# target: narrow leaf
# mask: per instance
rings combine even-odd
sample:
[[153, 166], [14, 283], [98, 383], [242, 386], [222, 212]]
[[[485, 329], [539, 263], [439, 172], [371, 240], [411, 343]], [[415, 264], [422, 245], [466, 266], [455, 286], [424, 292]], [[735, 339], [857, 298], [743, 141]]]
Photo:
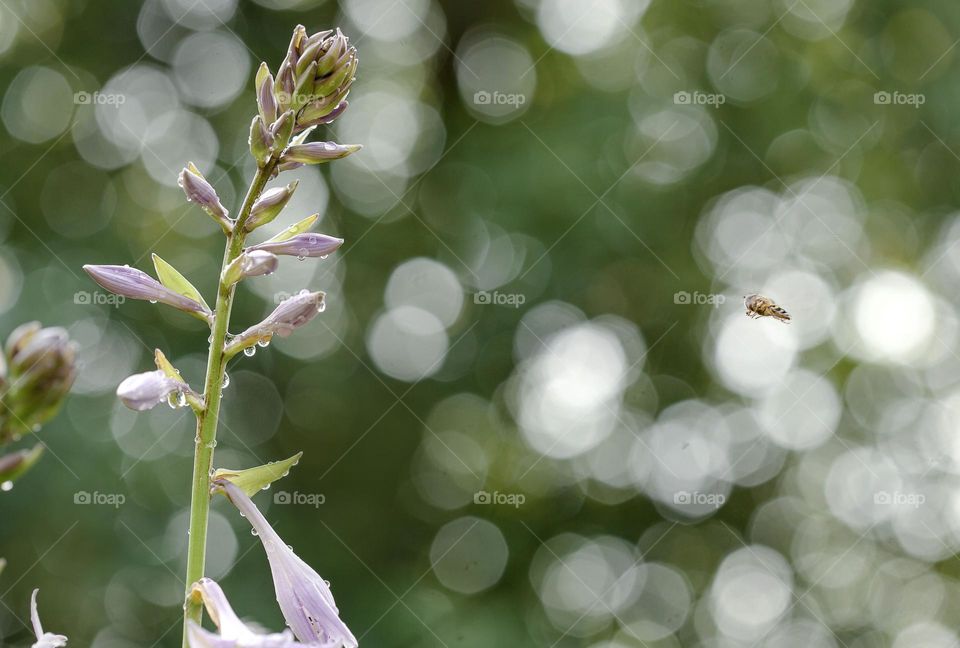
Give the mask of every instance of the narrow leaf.
[[156, 254], [152, 254], [153, 262], [159, 279], [162, 285], [173, 291], [197, 302], [204, 306], [209, 311], [211, 310], [200, 293], [182, 274]]
[[185, 382], [181, 376], [179, 371], [172, 365], [160, 349], [155, 349], [155, 363], [158, 369], [164, 372], [166, 376], [184, 384]]
[[319, 212], [305, 218], [285, 229], [264, 243], [275, 243], [285, 241], [297, 235], [310, 230], [319, 219]]
[[217, 469], [214, 474], [214, 480], [222, 478], [227, 479], [245, 492], [248, 496], [252, 496], [287, 474], [291, 468], [297, 464], [302, 455], [302, 451], [285, 460], [273, 462], [253, 468], [243, 470]]

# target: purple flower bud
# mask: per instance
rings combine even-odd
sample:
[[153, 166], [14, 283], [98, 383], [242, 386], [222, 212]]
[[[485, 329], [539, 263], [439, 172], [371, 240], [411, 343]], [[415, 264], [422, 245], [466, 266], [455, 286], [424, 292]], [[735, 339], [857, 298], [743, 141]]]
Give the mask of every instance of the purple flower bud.
[[293, 133], [295, 119], [293, 110], [288, 110], [281, 114], [278, 118], [269, 128], [269, 132], [273, 142], [270, 149], [275, 152], [282, 151], [288, 144]]
[[215, 483], [248, 521], [256, 532], [266, 552], [274, 582], [277, 599], [283, 615], [288, 625], [299, 640], [307, 644], [335, 648], [356, 648], [359, 643], [339, 616], [339, 612], [328, 584], [321, 576], [294, 553], [270, 525], [243, 490], [226, 479], [219, 479]]
[[297, 235], [285, 240], [273, 242], [269, 241], [249, 248], [249, 250], [258, 250], [267, 251], [278, 255], [297, 256], [298, 258], [315, 257], [323, 258], [338, 249], [344, 243], [343, 239], [315, 233], [305, 233]]
[[231, 285], [244, 278], [271, 274], [277, 269], [279, 262], [278, 257], [270, 252], [257, 250], [249, 250], [242, 253], [230, 263], [224, 272], [224, 285]]
[[248, 139], [249, 148], [252, 155], [261, 167], [262, 167], [270, 156], [274, 140], [269, 130], [265, 125], [262, 117], [259, 115], [253, 118]]
[[268, 341], [275, 335], [286, 337], [296, 329], [306, 324], [325, 308], [324, 292], [310, 292], [305, 289], [286, 299], [264, 320], [258, 324], [250, 327], [235, 337], [225, 346], [224, 352], [229, 358], [242, 350], [253, 346], [259, 342]]
[[256, 76], [256, 82], [258, 109], [261, 117], [265, 123], [271, 123], [276, 120], [277, 114], [277, 104], [274, 94], [274, 89], [275, 81], [266, 63], [261, 63]]
[[128, 266], [110, 265], [84, 265], [83, 269], [100, 285], [111, 292], [128, 298], [156, 302], [161, 302], [188, 313], [198, 314], [205, 318], [211, 313], [197, 302], [167, 288], [159, 282], [140, 270]]
[[122, 381], [117, 389], [117, 396], [127, 407], [136, 411], [143, 411], [151, 409], [175, 392], [185, 391], [189, 389], [184, 383], [169, 377], [161, 370], [151, 371], [132, 375]]
[[274, 220], [290, 199], [299, 184], [297, 180], [283, 187], [275, 187], [267, 190], [256, 200], [244, 225], [246, 231], [251, 231]]
[[315, 164], [322, 163], [343, 158], [361, 149], [362, 145], [343, 145], [332, 142], [312, 142], [288, 147], [281, 157], [281, 162], [296, 162], [304, 164]]
[[60, 648], [67, 645], [67, 636], [44, 632], [42, 628], [38, 613], [37, 602], [38, 589], [34, 589], [31, 598], [31, 619], [34, 633], [38, 640], [32, 646], [32, 648]]
[[192, 163], [181, 171], [178, 180], [178, 184], [183, 190], [188, 200], [196, 203], [220, 224], [229, 222], [228, 212], [221, 203], [217, 194], [213, 188]]

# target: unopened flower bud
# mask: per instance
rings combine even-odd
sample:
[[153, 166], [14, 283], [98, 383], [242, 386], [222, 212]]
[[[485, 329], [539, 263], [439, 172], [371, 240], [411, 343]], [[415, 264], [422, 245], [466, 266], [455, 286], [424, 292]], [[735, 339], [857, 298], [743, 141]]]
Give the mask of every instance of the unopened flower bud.
[[264, 341], [268, 341], [275, 335], [282, 337], [290, 335], [293, 331], [311, 321], [315, 316], [325, 308], [323, 292], [310, 292], [303, 289], [301, 292], [284, 300], [265, 320], [249, 328], [231, 340], [224, 349], [225, 354], [230, 357], [242, 350]]
[[7, 341], [7, 374], [0, 402], [0, 443], [32, 431], [54, 416], [64, 401], [76, 377], [76, 350], [65, 329], [59, 327], [43, 328], [36, 321], [16, 328]]
[[263, 166], [270, 156], [273, 143], [273, 137], [259, 114], [252, 120], [248, 141], [250, 150], [252, 155], [257, 162], [259, 166]]
[[279, 260], [276, 255], [267, 251], [249, 250], [242, 253], [230, 263], [223, 273], [223, 284], [229, 286], [244, 278], [271, 274], [278, 268]]
[[287, 146], [293, 134], [293, 130], [295, 119], [293, 110], [288, 110], [279, 116], [277, 120], [270, 126], [269, 132], [272, 139], [271, 150], [276, 153], [284, 150]]
[[196, 203], [200, 206], [223, 227], [229, 227], [228, 211], [221, 203], [215, 190], [191, 162], [187, 167], [182, 170], [178, 179], [178, 184], [183, 190], [188, 200]]
[[100, 285], [112, 293], [133, 299], [164, 303], [185, 312], [197, 315], [205, 319], [212, 313], [197, 301], [188, 298], [164, 286], [159, 282], [140, 270], [128, 266], [108, 265], [86, 265], [82, 268]]
[[168, 377], [161, 369], [132, 375], [121, 382], [117, 389], [117, 395], [124, 405], [133, 410], [138, 411], [148, 410], [167, 399], [172, 393], [181, 392], [195, 394], [184, 382]]
[[[281, 110], [292, 109], [298, 112], [295, 132], [299, 132], [311, 124], [320, 123], [335, 111], [342, 113], [341, 105], [353, 82], [359, 63], [355, 49], [349, 43], [349, 39], [339, 30], [321, 32], [308, 36], [303, 26], [298, 26], [293, 33], [287, 53], [278, 73], [274, 88]], [[305, 114], [298, 113], [304, 106], [309, 106], [309, 112]]]
[[256, 86], [258, 107], [259, 113], [264, 123], [271, 124], [277, 119], [277, 105], [274, 93], [274, 87], [275, 81], [266, 63], [261, 63], [256, 76]]
[[315, 164], [322, 163], [343, 158], [361, 149], [362, 145], [343, 145], [332, 142], [311, 142], [288, 147], [281, 157], [281, 163], [290, 162], [304, 164]]
[[276, 187], [263, 192], [253, 205], [244, 226], [247, 231], [251, 231], [274, 220], [291, 198], [298, 185], [298, 180], [283, 187]]
[[344, 243], [343, 239], [316, 233], [306, 233], [295, 235], [281, 241], [270, 241], [248, 248], [252, 251], [258, 250], [270, 252], [277, 255], [295, 256], [299, 258], [314, 257], [324, 258], [339, 248]]

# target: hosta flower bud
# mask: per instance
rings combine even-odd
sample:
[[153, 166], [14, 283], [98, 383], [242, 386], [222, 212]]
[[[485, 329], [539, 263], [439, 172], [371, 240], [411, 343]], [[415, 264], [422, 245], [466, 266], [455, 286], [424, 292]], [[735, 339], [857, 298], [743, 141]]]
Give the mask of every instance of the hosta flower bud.
[[133, 299], [164, 303], [185, 312], [198, 315], [204, 320], [211, 314], [209, 310], [195, 300], [186, 297], [164, 286], [159, 282], [140, 270], [128, 266], [108, 265], [86, 265], [82, 268], [100, 285], [112, 293]]
[[242, 253], [230, 263], [224, 272], [223, 283], [229, 286], [243, 278], [271, 274], [277, 269], [279, 261], [276, 255], [266, 251], [254, 250], [249, 250]]
[[274, 122], [277, 117], [277, 104], [273, 93], [275, 81], [266, 63], [261, 63], [256, 76], [256, 84], [258, 109], [263, 122], [269, 124]]
[[58, 327], [42, 328], [39, 323], [34, 322], [18, 327], [9, 337], [6, 347], [7, 374], [0, 399], [0, 443], [31, 431], [54, 416], [64, 401], [76, 377], [76, 347], [69, 339], [66, 330]]
[[274, 220], [290, 199], [299, 184], [297, 180], [283, 187], [276, 187], [263, 192], [253, 205], [244, 226], [247, 231], [251, 231]]
[[343, 158], [361, 149], [362, 145], [343, 145], [332, 142], [311, 142], [288, 147], [281, 157], [281, 163], [290, 162], [304, 164], [315, 164], [322, 163]]
[[269, 127], [270, 136], [273, 141], [271, 145], [271, 151], [278, 152], [286, 148], [293, 134], [295, 118], [293, 110], [288, 110], [278, 117], [278, 119]]
[[248, 142], [251, 153], [258, 163], [262, 167], [270, 156], [274, 140], [269, 130], [265, 125], [262, 117], [258, 115], [252, 120]]
[[315, 233], [305, 233], [296, 235], [280, 241], [269, 241], [249, 248], [250, 251], [265, 251], [280, 255], [295, 256], [299, 258], [314, 257], [325, 257], [340, 247], [344, 243], [343, 239]]
[[229, 224], [228, 212], [222, 204], [215, 190], [191, 162], [187, 167], [182, 170], [178, 178], [178, 184], [183, 190], [188, 200], [196, 203], [200, 206], [223, 227], [228, 228]]
[[[44, 445], [39, 443], [30, 449], [19, 450], [9, 454], [0, 457], [0, 484], [10, 482], [14, 482], [30, 469], [42, 456], [44, 449]], [[0, 571], [2, 571], [3, 564], [0, 560]]]
[[339, 30], [321, 32], [308, 36], [303, 26], [298, 26], [293, 33], [288, 50], [274, 84], [274, 90], [278, 105], [283, 110], [291, 109], [298, 111], [305, 106], [311, 106], [307, 114], [298, 116], [295, 132], [299, 132], [311, 124], [322, 123], [325, 118], [332, 115], [329, 120], [342, 113], [341, 105], [347, 95], [355, 77], [359, 62], [355, 48], [349, 44], [349, 39]]
[[184, 382], [168, 377], [161, 369], [132, 375], [121, 382], [117, 389], [117, 396], [127, 407], [136, 411], [144, 411], [152, 408], [176, 392], [187, 392], [196, 395]]
[[251, 327], [235, 337], [226, 345], [224, 352], [229, 357], [260, 342], [268, 341], [275, 335], [285, 337], [289, 335], [296, 329], [306, 324], [325, 308], [323, 292], [311, 292], [303, 290], [299, 293], [286, 299], [264, 320], [258, 324]]

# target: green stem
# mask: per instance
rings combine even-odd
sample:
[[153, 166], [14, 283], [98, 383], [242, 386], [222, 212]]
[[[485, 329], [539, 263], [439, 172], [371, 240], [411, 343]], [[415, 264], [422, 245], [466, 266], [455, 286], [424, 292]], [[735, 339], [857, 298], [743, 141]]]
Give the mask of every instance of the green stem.
[[[186, 600], [184, 611], [183, 648], [189, 648], [187, 636], [187, 621], [192, 620], [199, 623], [202, 617], [202, 604], [189, 595], [192, 584], [203, 577], [210, 502], [210, 483], [226, 361], [223, 352], [236, 284], [225, 286], [221, 279], [219, 283], [209, 350], [204, 392], [204, 410], [197, 418], [197, 431], [195, 443], [186, 579]], [[221, 271], [241, 253], [247, 233], [244, 226], [253, 205], [262, 192], [276, 165], [276, 160], [270, 159], [254, 176], [232, 231], [228, 234]]]

